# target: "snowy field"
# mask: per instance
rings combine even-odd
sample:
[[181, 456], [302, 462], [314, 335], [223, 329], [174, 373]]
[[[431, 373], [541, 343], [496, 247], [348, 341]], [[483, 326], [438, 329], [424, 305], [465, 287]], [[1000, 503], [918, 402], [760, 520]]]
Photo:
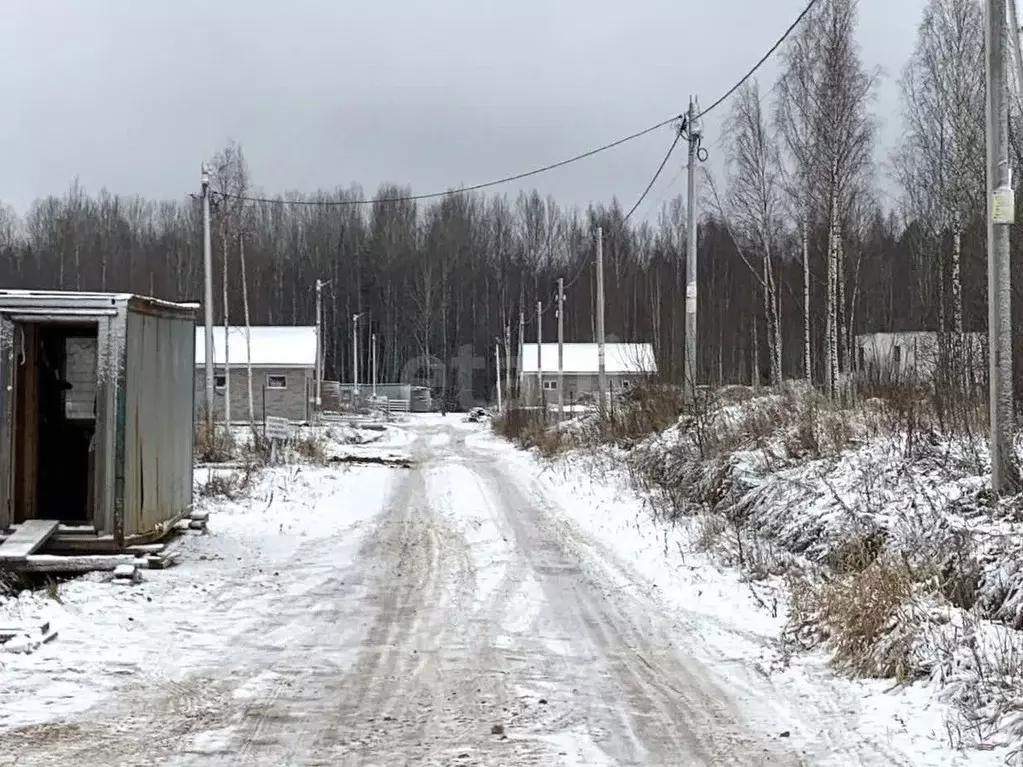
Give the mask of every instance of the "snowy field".
[[888, 691], [890, 685], [837, 680], [820, 655], [785, 658], [778, 641], [784, 621], [769, 589], [757, 591], [695, 550], [696, 528], [658, 526], [615, 466], [603, 466], [598, 480], [572, 463], [546, 464], [453, 415], [413, 417], [360, 447], [348, 435], [331, 449], [407, 454], [413, 468], [342, 463], [330, 466], [295, 465], [264, 471], [242, 498], [200, 499], [210, 511], [209, 532], [180, 538], [181, 564], [126, 587], [94, 575], [0, 602], [0, 624], [47, 618], [59, 637], [26, 653], [0, 653], [0, 765], [81, 764], [447, 765], [1003, 765], [1006, 752], [952, 751], [941, 708], [924, 686]]

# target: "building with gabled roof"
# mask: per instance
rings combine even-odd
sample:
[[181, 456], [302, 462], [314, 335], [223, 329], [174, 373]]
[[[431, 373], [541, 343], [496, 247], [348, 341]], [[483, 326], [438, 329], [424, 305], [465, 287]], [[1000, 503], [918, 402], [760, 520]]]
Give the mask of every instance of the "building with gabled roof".
[[[244, 422], [248, 420], [248, 364], [250, 350], [253, 376], [253, 399], [256, 420], [260, 422], [267, 416], [282, 417], [294, 422], [306, 422], [313, 416], [312, 400], [315, 396], [314, 386], [317, 348], [316, 326], [252, 326], [247, 336], [245, 326], [231, 326], [226, 336], [224, 326], [213, 327], [213, 349], [215, 385], [214, 413], [223, 419], [225, 392], [230, 389], [231, 421]], [[202, 417], [205, 399], [205, 328], [200, 325], [195, 329], [195, 388], [196, 418]], [[230, 373], [229, 386], [227, 369]]]
[[[605, 343], [605, 373], [611, 392], [624, 390], [657, 373], [657, 368], [652, 343]], [[558, 343], [542, 343], [538, 354], [537, 343], [524, 343], [518, 366], [521, 396], [528, 401], [536, 399], [538, 370], [546, 398], [553, 401], [558, 395]], [[597, 394], [598, 389], [598, 343], [564, 343], [562, 362], [565, 403]]]

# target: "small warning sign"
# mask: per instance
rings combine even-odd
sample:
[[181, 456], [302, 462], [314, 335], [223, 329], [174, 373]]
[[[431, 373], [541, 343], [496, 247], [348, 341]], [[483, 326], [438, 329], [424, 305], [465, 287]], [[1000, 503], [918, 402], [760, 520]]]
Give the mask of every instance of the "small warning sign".
[[1011, 187], [1002, 187], [995, 190], [992, 199], [992, 220], [994, 224], [1014, 224], [1015, 220], [1015, 203], [1014, 192]]

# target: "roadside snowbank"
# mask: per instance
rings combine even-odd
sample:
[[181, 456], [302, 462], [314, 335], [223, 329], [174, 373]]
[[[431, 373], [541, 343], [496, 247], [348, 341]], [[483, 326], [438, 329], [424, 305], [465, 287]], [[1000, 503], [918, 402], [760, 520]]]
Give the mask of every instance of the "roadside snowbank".
[[[710, 641], [724, 641], [739, 628], [754, 644], [736, 651], [750, 653], [759, 641], [774, 641], [794, 657], [792, 670], [822, 676], [826, 659], [859, 677], [894, 677], [904, 685], [882, 696], [892, 682], [848, 682], [842, 700], [868, 696], [857, 726], [888, 732], [904, 754], [930, 753], [934, 760], [912, 764], [949, 763], [951, 744], [971, 763], [1010, 763], [1023, 734], [1023, 635], [1014, 629], [1023, 625], [1023, 529], [1017, 498], [993, 507], [985, 492], [985, 449], [981, 440], [941, 440], [932, 429], [896, 430], [878, 402], [852, 412], [826, 408], [811, 394], [794, 389], [783, 394], [725, 401], [648, 438], [574, 449], [584, 441], [589, 425], [577, 423], [562, 431], [571, 449], [541, 464], [543, 483], [566, 508], [579, 510], [574, 519], [618, 546], [708, 632], [729, 629]], [[721, 561], [736, 568], [720, 571]]]

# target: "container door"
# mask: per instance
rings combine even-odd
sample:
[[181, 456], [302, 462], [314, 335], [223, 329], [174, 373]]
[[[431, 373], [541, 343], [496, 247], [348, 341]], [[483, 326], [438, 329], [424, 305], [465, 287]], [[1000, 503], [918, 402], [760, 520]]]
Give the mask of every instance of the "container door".
[[8, 317], [1, 317], [0, 322], [0, 529], [7, 529], [12, 521], [13, 507], [14, 453], [13, 449], [15, 402], [15, 363], [21, 352], [20, 341], [16, 336], [14, 323]]

